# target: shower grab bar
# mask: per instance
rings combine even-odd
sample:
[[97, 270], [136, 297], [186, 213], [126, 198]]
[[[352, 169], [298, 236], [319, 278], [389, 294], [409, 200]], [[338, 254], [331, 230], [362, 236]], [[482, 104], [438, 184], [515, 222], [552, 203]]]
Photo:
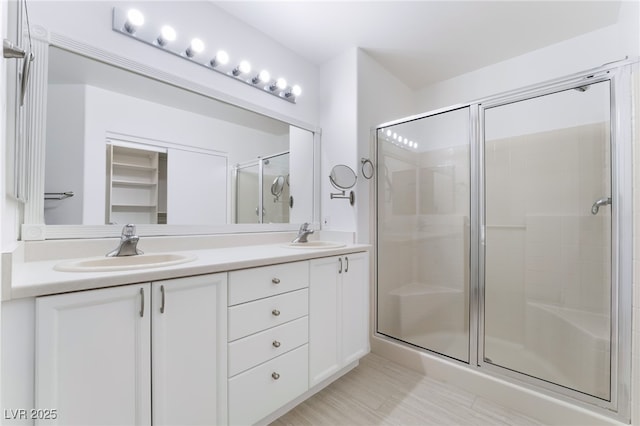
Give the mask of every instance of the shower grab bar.
[[609, 205], [613, 202], [611, 197], [603, 197], [595, 201], [591, 208], [591, 212], [594, 216], [598, 213], [599, 209], [602, 206]]

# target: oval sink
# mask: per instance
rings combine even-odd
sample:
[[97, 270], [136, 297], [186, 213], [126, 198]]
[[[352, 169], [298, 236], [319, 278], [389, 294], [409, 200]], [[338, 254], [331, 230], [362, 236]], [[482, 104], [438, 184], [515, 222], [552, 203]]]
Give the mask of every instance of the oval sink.
[[344, 247], [347, 245], [339, 242], [325, 241], [321, 241], [315, 240], [317, 241], [311, 241], [304, 243], [299, 242], [297, 243], [292, 242], [285, 245], [285, 247], [291, 248], [314, 249], [331, 249]]
[[158, 253], [156, 254], [145, 254], [132, 256], [112, 257], [100, 257], [70, 260], [59, 263], [54, 266], [54, 270], [66, 272], [92, 272], [115, 271], [162, 267], [184, 263], [195, 260], [197, 256], [189, 255], [166, 253]]

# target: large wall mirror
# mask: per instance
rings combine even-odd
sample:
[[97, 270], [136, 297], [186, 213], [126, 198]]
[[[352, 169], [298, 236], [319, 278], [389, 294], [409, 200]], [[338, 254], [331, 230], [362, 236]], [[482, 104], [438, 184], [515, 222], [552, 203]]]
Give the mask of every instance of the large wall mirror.
[[45, 128], [44, 132], [44, 194], [43, 215], [47, 238], [65, 237], [65, 229], [75, 236], [81, 228], [112, 226], [98, 234], [110, 234], [126, 223], [136, 223], [153, 234], [208, 233], [213, 229], [231, 232], [241, 224], [248, 230], [287, 229], [281, 225], [315, 221], [317, 206], [318, 135], [311, 126], [290, 123], [220, 101], [210, 96], [136, 72], [52, 43], [47, 49]]

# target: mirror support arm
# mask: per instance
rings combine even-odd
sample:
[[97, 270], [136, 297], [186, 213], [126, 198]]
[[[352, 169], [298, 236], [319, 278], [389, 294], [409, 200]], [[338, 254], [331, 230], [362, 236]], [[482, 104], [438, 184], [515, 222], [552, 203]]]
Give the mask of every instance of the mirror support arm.
[[353, 190], [350, 191], [348, 196], [344, 190], [339, 193], [330, 193], [330, 199], [349, 199], [351, 205], [353, 206], [355, 203], [355, 194]]

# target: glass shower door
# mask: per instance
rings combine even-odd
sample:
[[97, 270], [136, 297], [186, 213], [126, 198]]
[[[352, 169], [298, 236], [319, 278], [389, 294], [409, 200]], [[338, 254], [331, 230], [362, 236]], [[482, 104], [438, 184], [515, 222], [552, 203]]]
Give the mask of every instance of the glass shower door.
[[484, 330], [481, 362], [495, 365], [606, 400], [611, 400], [611, 344], [612, 322], [611, 300], [612, 212], [616, 200], [612, 200], [610, 125], [610, 83], [606, 81], [485, 109], [484, 182], [485, 247], [484, 258]]
[[465, 362], [469, 361], [470, 172], [470, 109], [467, 107], [378, 129], [377, 140], [378, 164], [377, 171], [377, 255], [378, 273], [377, 296], [377, 332]]

